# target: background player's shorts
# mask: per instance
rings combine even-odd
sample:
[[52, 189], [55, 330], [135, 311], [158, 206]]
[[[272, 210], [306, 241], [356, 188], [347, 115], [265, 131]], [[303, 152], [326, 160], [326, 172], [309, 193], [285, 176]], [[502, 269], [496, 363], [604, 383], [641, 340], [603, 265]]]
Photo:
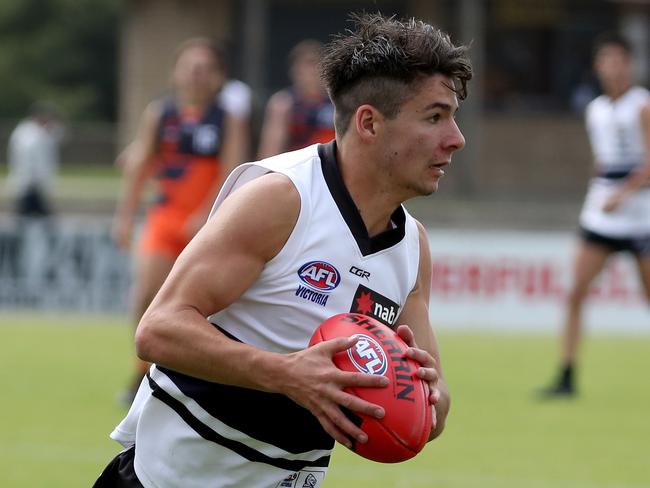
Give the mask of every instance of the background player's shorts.
[[188, 243], [191, 237], [187, 235], [185, 229], [190, 215], [177, 212], [164, 207], [154, 207], [149, 211], [142, 234], [140, 241], [140, 251], [144, 253], [162, 255], [175, 260]]
[[650, 235], [639, 237], [623, 238], [606, 236], [581, 227], [580, 230], [580, 237], [586, 242], [605, 247], [613, 252], [629, 252], [637, 256], [646, 257], [650, 257]]

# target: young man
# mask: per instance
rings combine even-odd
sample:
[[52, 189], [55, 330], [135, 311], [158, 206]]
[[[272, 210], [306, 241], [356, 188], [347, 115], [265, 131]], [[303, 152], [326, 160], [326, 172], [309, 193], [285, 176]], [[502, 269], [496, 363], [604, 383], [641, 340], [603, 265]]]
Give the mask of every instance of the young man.
[[[155, 177], [157, 188], [155, 201], [148, 211], [142, 235], [137, 248], [133, 300], [133, 315], [137, 324], [170, 270], [176, 258], [205, 221], [223, 181], [237, 162], [244, 160], [247, 142], [247, 115], [241, 109], [235, 114], [227, 107], [238, 105], [222, 97], [225, 78], [225, 54], [220, 46], [205, 38], [193, 38], [179, 46], [172, 75], [173, 96], [151, 102], [144, 112], [136, 138], [121, 155], [120, 162], [124, 169], [124, 187], [115, 215], [114, 239], [119, 247], [125, 248], [129, 246], [142, 195], [148, 181]], [[130, 403], [149, 365], [140, 361], [137, 365], [133, 385], [125, 394], [124, 403]]]
[[[426, 232], [400, 205], [406, 199], [435, 192], [453, 153], [465, 145], [454, 116], [472, 73], [463, 47], [454, 47], [446, 34], [416, 19], [404, 22], [368, 14], [356, 19], [357, 27], [328, 46], [323, 61], [323, 76], [336, 109], [337, 140], [325, 145], [315, 145], [237, 168], [230, 176], [213, 207], [212, 217], [185, 249], [139, 325], [135, 342], [142, 359], [155, 363], [142, 384], [130, 412], [111, 436], [127, 447], [106, 469], [96, 486], [223, 487], [321, 486], [335, 440], [349, 447], [353, 442], [367, 442], [366, 434], [343, 413], [347, 410], [382, 417], [383, 409], [343, 391], [347, 386], [386, 388], [385, 377], [345, 372], [334, 367], [332, 356], [353, 346], [355, 338], [339, 338], [306, 348], [313, 331], [325, 319], [337, 313], [360, 310], [393, 327], [410, 346], [408, 355], [421, 364], [416, 374], [430, 385], [430, 402], [435, 421], [430, 440], [441, 434], [449, 407], [449, 395], [443, 379], [436, 340], [428, 320], [431, 265]], [[391, 309], [395, 314], [383, 314], [377, 309]]]
[[310, 39], [299, 42], [289, 53], [289, 73], [292, 83], [291, 87], [275, 93], [269, 100], [262, 129], [259, 151], [259, 158], [266, 158], [287, 151], [299, 149], [318, 142], [325, 143], [335, 138], [333, 114], [334, 108], [324, 88], [319, 75], [319, 65], [323, 48], [320, 42]]
[[598, 39], [595, 48], [594, 67], [604, 93], [589, 104], [586, 113], [586, 124], [594, 157], [595, 168], [580, 218], [581, 236], [574, 262], [573, 282], [568, 300], [562, 339], [561, 369], [556, 382], [542, 393], [546, 396], [570, 396], [576, 393], [574, 372], [580, 335], [583, 304], [592, 282], [603, 269], [611, 254], [623, 251], [630, 252], [635, 257], [645, 294], [650, 302], [650, 186], [650, 92], [641, 87], [633, 85], [633, 68], [629, 44], [618, 35], [606, 34]]

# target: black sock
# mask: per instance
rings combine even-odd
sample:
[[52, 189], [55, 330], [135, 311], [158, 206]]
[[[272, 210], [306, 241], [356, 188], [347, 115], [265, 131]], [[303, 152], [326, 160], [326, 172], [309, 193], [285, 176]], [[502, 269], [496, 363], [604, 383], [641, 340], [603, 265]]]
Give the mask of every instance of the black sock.
[[564, 366], [561, 371], [558, 384], [563, 387], [569, 387], [569, 388], [573, 386], [574, 368], [573, 364], [569, 363]]

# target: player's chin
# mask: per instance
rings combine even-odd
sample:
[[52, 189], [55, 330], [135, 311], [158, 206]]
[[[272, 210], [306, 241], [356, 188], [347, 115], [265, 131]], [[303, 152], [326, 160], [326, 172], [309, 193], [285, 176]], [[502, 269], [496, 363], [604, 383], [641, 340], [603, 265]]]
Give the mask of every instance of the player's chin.
[[439, 178], [435, 178], [437, 179], [426, 181], [422, 181], [419, 186], [418, 191], [419, 195], [423, 196], [427, 196], [433, 194], [438, 190], [439, 184]]

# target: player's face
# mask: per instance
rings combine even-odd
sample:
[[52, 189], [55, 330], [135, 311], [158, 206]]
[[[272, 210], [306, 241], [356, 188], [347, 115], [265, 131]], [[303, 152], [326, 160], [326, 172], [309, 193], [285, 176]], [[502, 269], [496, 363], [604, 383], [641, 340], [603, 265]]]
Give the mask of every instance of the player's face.
[[417, 84], [413, 95], [402, 106], [396, 117], [385, 121], [385, 133], [383, 153], [385, 157], [385, 170], [388, 171], [393, 185], [399, 186], [406, 198], [431, 194], [437, 190], [439, 181], [444, 174], [444, 169], [451, 161], [452, 154], [464, 146], [465, 140], [456, 123], [455, 116], [458, 106], [457, 95], [447, 86], [452, 86], [451, 79], [441, 75], [434, 75]]
[[312, 91], [321, 90], [321, 84], [319, 74], [319, 60], [318, 56], [315, 52], [314, 54], [304, 54], [294, 61], [291, 67], [290, 73], [292, 80], [297, 86], [306, 91]]
[[186, 92], [191, 95], [196, 94], [200, 95], [204, 94], [217, 92], [224, 80], [224, 76], [222, 72], [219, 68], [213, 54], [210, 49], [200, 46], [194, 46], [188, 48], [181, 53], [174, 68], [173, 77], [173, 83], [176, 89]]
[[609, 44], [600, 48], [596, 54], [594, 61], [594, 67], [597, 75], [605, 87], [614, 83], [629, 83], [632, 73], [631, 60], [629, 55], [626, 50], [619, 46], [614, 44]]

